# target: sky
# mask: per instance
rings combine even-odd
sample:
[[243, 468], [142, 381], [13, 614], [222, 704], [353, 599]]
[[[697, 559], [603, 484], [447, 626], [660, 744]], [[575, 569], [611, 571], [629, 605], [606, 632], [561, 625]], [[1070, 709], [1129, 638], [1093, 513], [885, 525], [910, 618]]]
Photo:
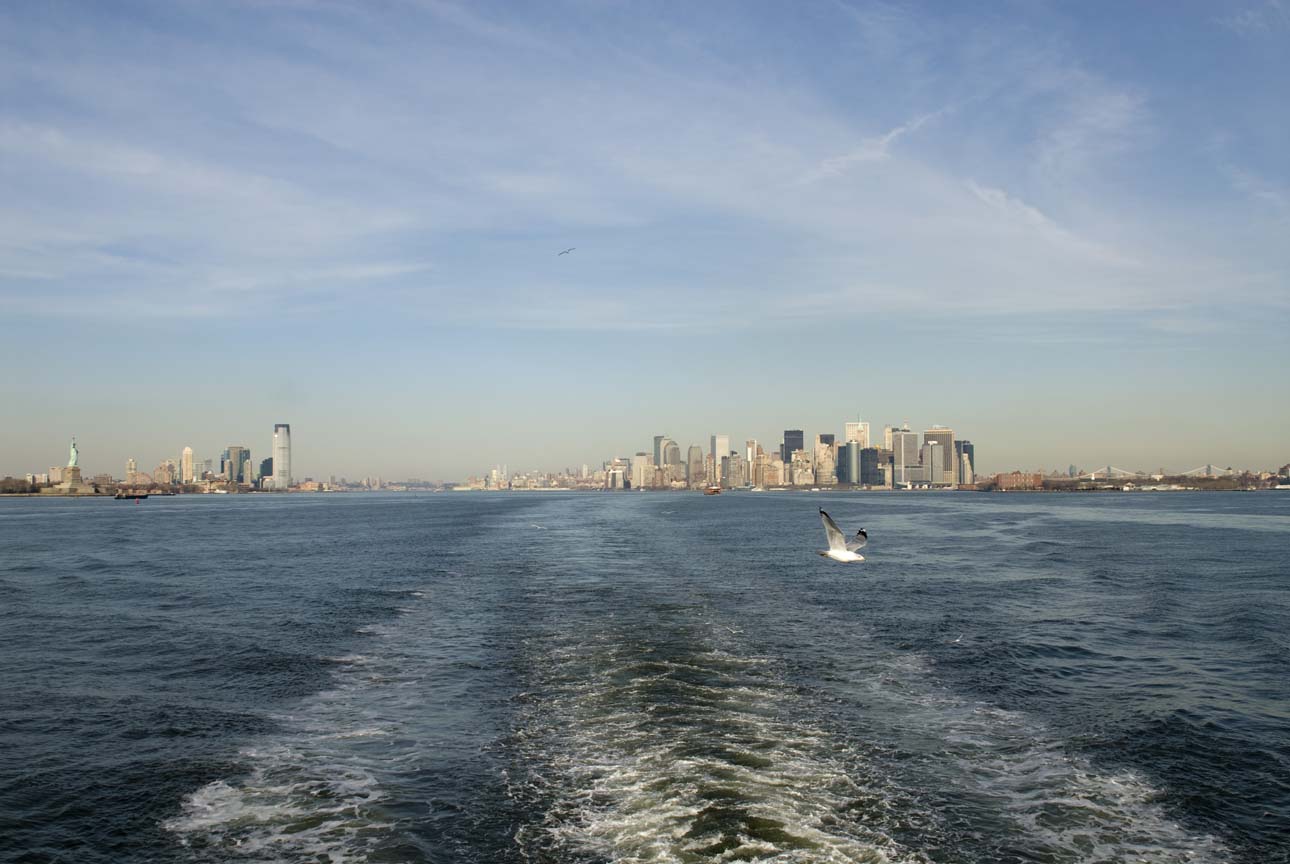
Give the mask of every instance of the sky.
[[143, 471], [191, 446], [204, 459], [235, 443], [268, 457], [274, 422], [292, 424], [295, 476], [455, 479], [504, 463], [513, 470], [573, 467], [652, 448], [653, 434], [705, 445], [713, 432], [777, 447], [785, 428], [841, 433], [844, 421], [950, 427], [975, 443], [981, 471], [1115, 464], [1126, 468], [1275, 467], [1290, 461], [1290, 29], [1290, 0], [1146, 3], [613, 2], [455, 3], [440, 0], [48, 3], [0, 5], [0, 475], [62, 465], [75, 434], [85, 472], [122, 475], [131, 456]]

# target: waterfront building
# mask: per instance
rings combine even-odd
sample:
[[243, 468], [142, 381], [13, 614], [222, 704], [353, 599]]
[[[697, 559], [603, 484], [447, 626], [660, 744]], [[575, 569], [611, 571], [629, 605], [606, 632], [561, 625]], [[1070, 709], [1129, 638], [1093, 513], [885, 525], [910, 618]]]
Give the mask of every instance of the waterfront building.
[[667, 467], [681, 465], [680, 449], [678, 443], [671, 439], [665, 439], [662, 443], [662, 462], [657, 464]]
[[956, 440], [954, 443], [955, 457], [955, 462], [957, 470], [957, 482], [961, 484], [970, 484], [974, 480], [968, 479], [962, 469], [964, 457], [966, 457], [968, 464], [975, 466], [976, 462], [975, 458], [974, 447], [971, 441], [967, 440]]
[[822, 433], [817, 436], [814, 448], [813, 463], [815, 478], [815, 485], [836, 485], [836, 459], [834, 449], [835, 436], [830, 433]]
[[273, 468], [273, 488], [280, 490], [288, 489], [292, 486], [291, 469], [291, 434], [289, 424], [281, 423], [274, 425], [272, 450]]
[[[270, 457], [260, 461], [259, 475], [264, 481], [262, 485], [272, 487], [273, 467], [273, 459]], [[334, 477], [331, 482], [334, 487], [335, 484]]]
[[175, 463], [171, 460], [165, 460], [154, 469], [153, 478], [154, 483], [165, 486], [174, 484], [176, 475], [176, 468]]
[[712, 434], [710, 440], [710, 454], [718, 471], [720, 467], [720, 460], [730, 454], [730, 446], [729, 435], [725, 434]]
[[833, 486], [837, 484], [836, 467], [836, 461], [833, 447], [831, 442], [823, 446], [823, 449], [818, 451], [814, 466], [815, 472], [815, 486]]
[[233, 483], [245, 483], [246, 471], [246, 466], [250, 458], [250, 451], [242, 445], [230, 445], [225, 451], [225, 455], [222, 461], [221, 472], [227, 481]]
[[914, 482], [912, 469], [919, 465], [919, 453], [917, 439], [917, 434], [910, 430], [907, 422], [900, 429], [892, 431], [892, 444], [894, 483], [898, 486]]
[[812, 486], [815, 482], [815, 474], [812, 464], [810, 454], [805, 450], [800, 448], [792, 452], [790, 459], [790, 470], [791, 485], [798, 486]]
[[969, 454], [965, 452], [960, 456], [959, 477], [960, 484], [969, 485], [975, 483], [974, 469]]
[[652, 486], [654, 477], [654, 464], [650, 454], [642, 451], [631, 457], [630, 464], [630, 483], [632, 489], [644, 489]]
[[135, 485], [138, 481], [138, 474], [136, 460], [128, 457], [127, 461], [125, 477], [127, 485]]
[[859, 468], [860, 484], [867, 486], [876, 486], [883, 485], [883, 475], [880, 469], [881, 460], [880, 449], [873, 447], [864, 447], [859, 450]]
[[930, 429], [926, 430], [923, 434], [924, 443], [935, 442], [940, 444], [941, 472], [944, 477], [944, 482], [953, 482], [956, 470], [956, 461], [953, 430], [947, 427], [935, 425]]
[[788, 429], [784, 431], [783, 442], [781, 446], [781, 460], [787, 464], [791, 463], [792, 455], [796, 450], [805, 450], [805, 442], [803, 430], [797, 429]]
[[858, 441], [848, 440], [840, 449], [837, 465], [837, 479], [839, 483], [855, 485], [861, 483], [860, 464], [860, 452], [861, 448]]
[[668, 440], [666, 435], [655, 435], [653, 438], [653, 465], [658, 466], [663, 464], [663, 442]]
[[761, 485], [764, 487], [776, 487], [786, 485], [784, 473], [785, 465], [778, 453], [770, 454], [770, 463], [766, 466], [764, 479]]
[[884, 449], [889, 450], [893, 450], [893, 435], [895, 431], [895, 428], [891, 426], [886, 426], [884, 429]]
[[691, 488], [695, 488], [704, 484], [706, 480], [704, 473], [704, 459], [702, 448], [698, 445], [691, 445], [687, 450], [686, 471], [686, 480]]
[[721, 460], [721, 486], [725, 488], [736, 488], [748, 485], [747, 476], [747, 465], [742, 455], [732, 452]]
[[56, 485], [62, 483], [64, 479], [64, 468], [61, 466], [51, 466], [49, 469], [49, 483]]
[[180, 478], [182, 483], [187, 484], [191, 484], [194, 479], [194, 455], [191, 447], [187, 446], [182, 449], [180, 464]]
[[940, 441], [935, 439], [925, 442], [920, 453], [920, 459], [922, 470], [920, 478], [922, 482], [932, 484], [940, 484], [949, 482], [945, 468], [943, 447]]
[[1001, 491], [1028, 490], [1043, 489], [1043, 475], [1039, 473], [1024, 473], [1017, 470], [1007, 474], [1000, 474], [995, 476], [995, 484]]

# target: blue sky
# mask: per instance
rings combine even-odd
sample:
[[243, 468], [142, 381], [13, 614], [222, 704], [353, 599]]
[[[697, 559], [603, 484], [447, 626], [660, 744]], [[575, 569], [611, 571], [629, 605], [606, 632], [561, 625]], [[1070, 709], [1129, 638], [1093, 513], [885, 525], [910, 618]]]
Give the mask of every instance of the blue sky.
[[120, 472], [131, 455], [146, 469], [190, 444], [204, 458], [235, 442], [267, 456], [273, 422], [292, 423], [299, 473], [455, 478], [493, 463], [552, 469], [650, 448], [653, 433], [696, 444], [715, 431], [776, 444], [784, 427], [840, 432], [844, 420], [950, 426], [976, 442], [982, 469], [1107, 464], [1185, 469], [1208, 462], [1265, 468], [1290, 461], [1284, 380], [1290, 347], [1290, 2], [993, 4], [551, 2], [538, 4], [284, 2], [7, 4], [0, 12], [0, 317], [4, 322], [0, 474], [58, 465], [76, 433], [87, 469]]

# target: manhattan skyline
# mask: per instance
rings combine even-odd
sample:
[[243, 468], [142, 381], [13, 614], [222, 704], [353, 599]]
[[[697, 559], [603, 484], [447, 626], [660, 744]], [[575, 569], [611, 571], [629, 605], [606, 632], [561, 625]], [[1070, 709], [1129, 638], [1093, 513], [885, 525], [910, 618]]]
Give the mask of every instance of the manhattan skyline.
[[415, 3], [380, 8], [342, 2], [219, 5], [49, 3], [0, 9], [0, 158], [0, 312], [5, 318], [1, 475], [57, 465], [73, 433], [95, 472], [175, 458], [186, 444], [207, 459], [232, 441], [268, 457], [273, 422], [291, 420], [294, 475], [463, 477], [492, 462], [549, 470], [643, 449], [642, 430], [664, 430], [679, 442], [705, 442], [713, 429], [772, 443], [788, 428], [835, 433], [858, 413], [875, 426], [949, 424], [988, 444], [986, 467], [1284, 465], [1290, 410], [1274, 384], [1290, 363], [1290, 114], [1290, 9], [1277, 2], [1130, 7], [1037, 5], [966, 9], [940, 4], [810, 3], [779, 8], [722, 3], [693, 7]]

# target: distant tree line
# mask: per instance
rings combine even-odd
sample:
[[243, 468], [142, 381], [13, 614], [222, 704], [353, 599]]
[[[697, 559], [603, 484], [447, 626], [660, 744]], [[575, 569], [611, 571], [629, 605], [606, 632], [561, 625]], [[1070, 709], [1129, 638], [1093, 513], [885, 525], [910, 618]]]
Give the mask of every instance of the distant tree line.
[[34, 483], [30, 483], [24, 478], [15, 478], [11, 476], [7, 476], [0, 480], [0, 494], [31, 493], [35, 493], [39, 491], [39, 487]]

